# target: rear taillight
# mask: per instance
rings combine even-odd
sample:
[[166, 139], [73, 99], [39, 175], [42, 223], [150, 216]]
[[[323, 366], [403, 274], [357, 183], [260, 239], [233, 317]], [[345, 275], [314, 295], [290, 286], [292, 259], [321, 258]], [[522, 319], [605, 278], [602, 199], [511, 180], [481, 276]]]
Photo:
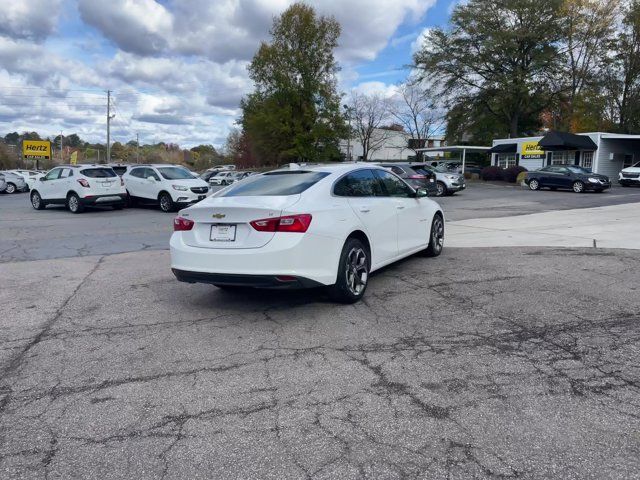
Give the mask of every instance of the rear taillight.
[[173, 223], [174, 231], [191, 231], [194, 225], [194, 221], [187, 219], [183, 217], [176, 217]]
[[250, 222], [251, 225], [255, 230], [263, 232], [286, 232], [303, 233], [307, 231], [313, 217], [309, 214], [299, 214], [297, 215], [285, 216], [281, 217], [257, 220]]
[[77, 180], [79, 184], [86, 188], [90, 188], [90, 186], [87, 180], [85, 179], [79, 179]]
[[424, 175], [412, 175], [408, 177], [409, 179], [422, 180], [426, 178], [428, 178]]

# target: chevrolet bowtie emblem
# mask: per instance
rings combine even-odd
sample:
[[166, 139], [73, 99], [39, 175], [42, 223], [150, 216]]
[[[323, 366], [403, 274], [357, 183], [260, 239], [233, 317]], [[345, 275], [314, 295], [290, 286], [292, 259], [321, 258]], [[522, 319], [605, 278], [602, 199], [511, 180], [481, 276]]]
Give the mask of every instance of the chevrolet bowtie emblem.
[[216, 219], [221, 219], [226, 217], [226, 214], [216, 213], [211, 216]]

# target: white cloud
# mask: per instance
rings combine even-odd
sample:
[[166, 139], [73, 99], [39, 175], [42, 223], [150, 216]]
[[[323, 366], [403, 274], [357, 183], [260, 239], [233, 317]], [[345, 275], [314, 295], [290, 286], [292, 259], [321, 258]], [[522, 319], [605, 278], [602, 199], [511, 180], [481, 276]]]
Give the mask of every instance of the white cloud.
[[59, 16], [61, 0], [17, 0], [5, 2], [0, 10], [0, 35], [10, 37], [16, 39], [29, 39], [39, 41], [43, 40], [53, 32]]
[[[14, 95], [0, 106], [0, 131], [38, 130], [47, 135], [55, 135], [61, 130], [76, 132], [87, 140], [105, 142], [105, 89], [113, 90], [116, 116], [112, 126], [113, 140], [126, 142], [139, 133], [143, 142], [167, 141], [189, 146], [199, 143], [221, 143], [238, 115], [239, 100], [253, 88], [246, 69], [261, 40], [268, 40], [272, 20], [295, 0], [77, 0], [77, 10], [73, 10], [74, 0], [15, 0], [0, 12], [0, 94]], [[322, 15], [334, 15], [343, 27], [337, 56], [343, 68], [339, 75], [340, 88], [347, 90], [357, 81], [356, 67], [374, 58], [392, 41], [396, 46], [407, 44], [415, 33], [392, 39], [400, 25], [418, 21], [436, 0], [395, 0], [392, 5], [386, 0], [307, 0]], [[61, 10], [65, 12], [65, 20], [84, 22], [92, 27], [69, 39], [55, 34]], [[378, 92], [391, 97], [395, 92], [395, 86], [376, 81], [364, 81], [356, 87], [359, 91]], [[385, 76], [385, 71], [365, 77], [370, 80]]]

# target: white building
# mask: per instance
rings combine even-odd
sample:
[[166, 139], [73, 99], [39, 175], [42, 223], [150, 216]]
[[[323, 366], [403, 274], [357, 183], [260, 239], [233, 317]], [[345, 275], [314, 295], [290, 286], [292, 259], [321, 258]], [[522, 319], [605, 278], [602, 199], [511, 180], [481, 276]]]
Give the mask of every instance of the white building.
[[[411, 135], [403, 131], [383, 129], [377, 129], [374, 130], [370, 144], [372, 147], [369, 152], [368, 161], [406, 161], [416, 156], [415, 151], [408, 146], [412, 143]], [[348, 141], [343, 139], [340, 143], [340, 148], [341, 152], [347, 160], [362, 160], [363, 154], [363, 148], [359, 138], [353, 138]], [[419, 145], [415, 145], [416, 148], [423, 147], [439, 147], [445, 144], [443, 136], [434, 136], [426, 140], [421, 141]], [[442, 156], [442, 152], [431, 152], [431, 156]]]
[[619, 171], [640, 160], [640, 135], [633, 135], [599, 132], [574, 134], [563, 132], [551, 131], [543, 136], [493, 140], [493, 145], [490, 151], [492, 155], [492, 165], [504, 167], [520, 165], [530, 170], [535, 170], [547, 165], [558, 164], [572, 164], [590, 168], [593, 172], [606, 175], [612, 178], [616, 178]]

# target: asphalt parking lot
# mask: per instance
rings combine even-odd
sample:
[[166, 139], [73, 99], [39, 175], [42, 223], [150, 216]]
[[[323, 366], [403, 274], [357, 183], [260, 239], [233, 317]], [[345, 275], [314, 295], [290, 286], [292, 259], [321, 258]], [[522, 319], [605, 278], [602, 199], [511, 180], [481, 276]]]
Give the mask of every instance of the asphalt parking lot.
[[[25, 195], [0, 196], [0, 433], [0, 478], [335, 478], [640, 478], [640, 343], [638, 277], [640, 255], [637, 250], [589, 248], [449, 248], [437, 259], [413, 257], [374, 274], [364, 301], [354, 306], [333, 305], [319, 292], [224, 292], [211, 286], [176, 283], [168, 268], [167, 242], [173, 217], [152, 209], [106, 210], [73, 215], [61, 209], [32, 210]], [[640, 190], [615, 188], [609, 193], [580, 195], [474, 185], [460, 195], [441, 199], [448, 218], [458, 220], [640, 202]]]

